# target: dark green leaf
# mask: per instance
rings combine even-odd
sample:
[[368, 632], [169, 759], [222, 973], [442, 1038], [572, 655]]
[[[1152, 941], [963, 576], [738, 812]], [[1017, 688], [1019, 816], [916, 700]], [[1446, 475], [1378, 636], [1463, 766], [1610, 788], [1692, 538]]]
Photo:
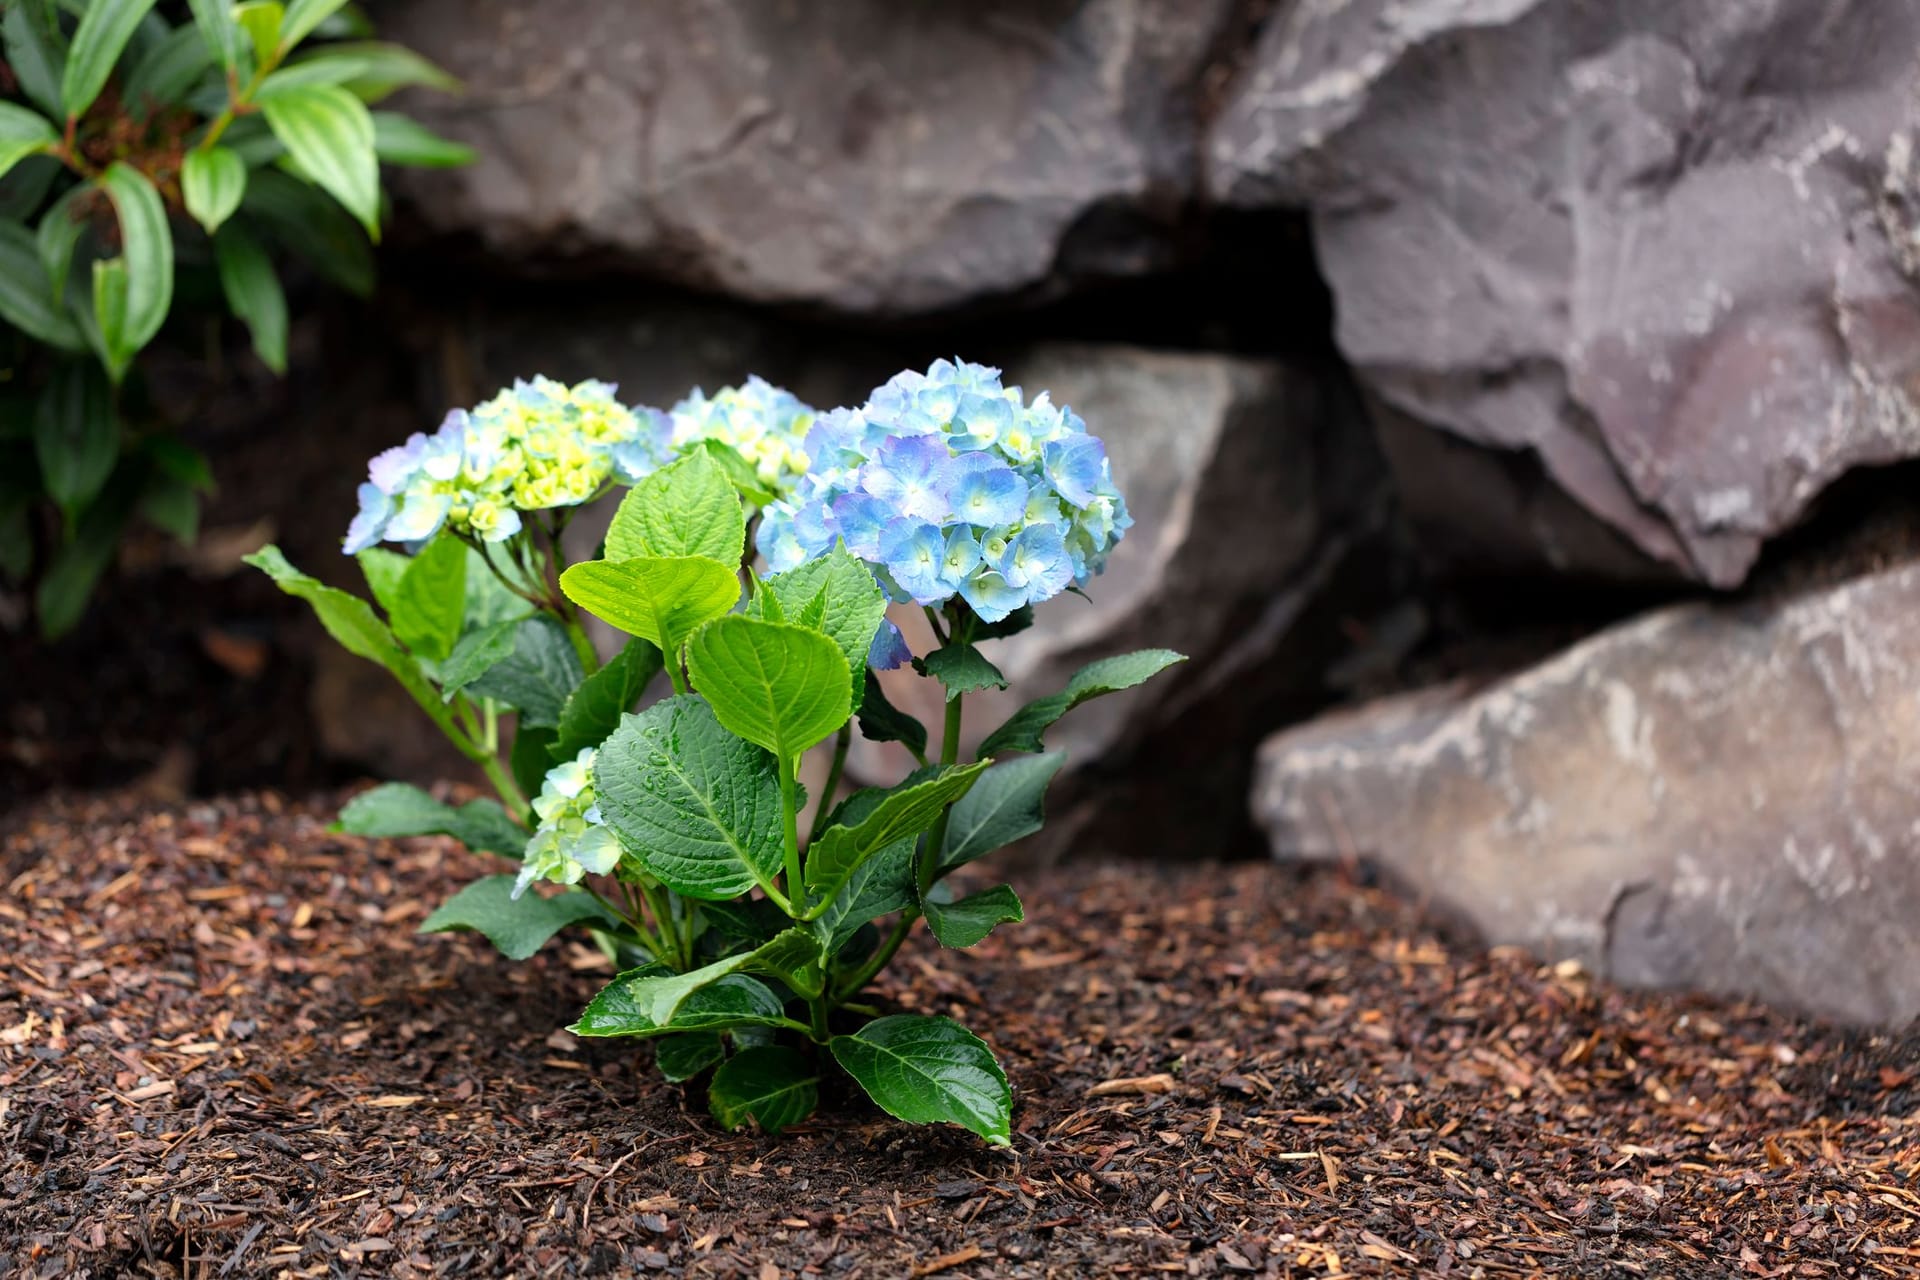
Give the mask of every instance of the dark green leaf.
[[173, 30], [142, 57], [128, 78], [122, 94], [122, 101], [139, 115], [150, 116], [157, 109], [177, 103], [212, 64], [213, 55], [202, 35], [191, 23]]
[[1023, 605], [997, 623], [980, 622], [971, 634], [975, 640], [999, 639], [1016, 635], [1030, 628], [1034, 621], [1034, 611], [1032, 605]]
[[59, 86], [65, 59], [65, 51], [55, 32], [32, 16], [28, 4], [13, 3], [0, 18], [0, 37], [4, 38], [6, 60], [25, 96], [49, 116], [60, 118], [63, 114], [60, 101]]
[[461, 634], [465, 610], [467, 546], [448, 532], [432, 542], [411, 558], [395, 589], [393, 603], [388, 606], [389, 621], [396, 635], [412, 651], [435, 662], [448, 658]]
[[706, 696], [721, 724], [731, 732], [772, 751], [785, 768], [794, 770], [802, 753], [837, 730], [850, 717], [850, 671], [836, 644], [828, 636], [805, 628], [734, 615], [708, 623], [688, 641], [688, 667], [695, 686]]
[[487, 672], [514, 654], [518, 620], [508, 620], [478, 628], [462, 635], [445, 661], [440, 665], [439, 678], [443, 698], [449, 700]]
[[81, 213], [91, 192], [89, 186], [73, 186], [43, 214], [35, 234], [36, 248], [50, 288], [52, 301], [57, 305], [62, 299], [78, 243], [88, 227]]
[[914, 905], [917, 895], [915, 872], [917, 840], [911, 836], [887, 845], [860, 863], [824, 911], [810, 925], [828, 953], [836, 955], [862, 926], [878, 917]]
[[36, 608], [42, 633], [50, 640], [66, 633], [81, 619], [94, 585], [110, 563], [131, 501], [125, 467], [121, 469], [80, 519], [73, 537], [60, 547], [51, 560], [36, 589]]
[[212, 492], [215, 487], [211, 469], [204, 454], [176, 439], [164, 436], [148, 437], [142, 449], [157, 470], [199, 492]]
[[898, 741], [902, 743], [918, 758], [924, 758], [927, 746], [927, 730], [921, 721], [895, 708], [885, 696], [884, 689], [872, 670], [865, 670], [865, 695], [859, 709], [859, 725], [862, 735], [872, 742]]
[[52, 155], [42, 153], [27, 156], [0, 178], [0, 220], [19, 222], [28, 221], [43, 204], [55, 181], [67, 171]]
[[[623, 975], [603, 990], [572, 1030], [576, 1035], [647, 1034], [665, 1030], [693, 1029], [680, 1012], [693, 995], [733, 974], [745, 972], [769, 973], [784, 980], [808, 963], [817, 963], [820, 955], [818, 943], [801, 929], [790, 929], [755, 951], [731, 956], [685, 974]], [[765, 1022], [767, 1017], [741, 1017], [730, 1007], [727, 1016], [736, 1021]], [[694, 1024], [709, 1029], [722, 1024], [717, 1016], [713, 1022]], [[613, 1027], [617, 1014], [619, 1030], [605, 1029]]]
[[264, 364], [277, 374], [285, 374], [287, 354], [288, 311], [284, 293], [268, 256], [251, 233], [235, 223], [224, 224], [214, 238], [215, 257], [222, 289], [230, 310], [248, 326], [254, 350]]
[[472, 148], [439, 136], [405, 116], [390, 112], [372, 112], [376, 156], [385, 163], [412, 167], [447, 168], [464, 166], [472, 163], [476, 155]]
[[686, 897], [716, 901], [734, 898], [756, 886], [771, 888], [783, 861], [782, 818], [775, 761], [767, 753], [722, 729], [705, 700], [684, 694], [655, 704], [637, 716], [625, 716], [600, 748], [594, 771], [596, 794], [604, 819], [619, 837], [623, 848], [661, 882]]
[[198, 534], [200, 503], [199, 495], [193, 487], [156, 469], [149, 473], [139, 501], [139, 514], [158, 529], [169, 534], [184, 546], [191, 546]]
[[363, 297], [371, 294], [374, 280], [374, 263], [368, 238], [358, 225], [332, 198], [282, 173], [269, 169], [251, 174], [241, 209], [266, 224], [278, 241], [308, 261], [317, 271], [348, 291]]
[[[124, 308], [110, 318], [104, 311], [99, 318], [110, 373], [117, 379], [128, 362], [156, 336], [171, 306], [174, 281], [173, 243], [164, 208], [157, 190], [145, 175], [124, 161], [115, 161], [97, 181], [112, 201], [118, 215], [123, 249], [119, 260], [125, 267]], [[96, 274], [103, 265], [96, 263]]]
[[50, 384], [39, 400], [35, 417], [35, 449], [47, 493], [70, 520], [97, 495], [111, 473], [119, 454], [121, 428], [113, 407], [110, 388], [97, 369], [90, 364], [68, 361], [56, 366]]
[[949, 822], [946, 845], [940, 868], [942, 874], [1040, 830], [1044, 822], [1044, 798], [1048, 786], [1065, 762], [1065, 753], [1050, 753], [1005, 761], [992, 767], [954, 807]]
[[61, 81], [61, 104], [66, 117], [77, 117], [85, 113], [103, 88], [121, 54], [156, 0], [91, 0], [82, 14], [72, 39]]
[[851, 1036], [836, 1036], [830, 1046], [836, 1059], [883, 1110], [908, 1123], [925, 1124], [947, 1121], [963, 1126], [996, 1146], [1010, 1144], [1011, 1094], [1003, 1071], [984, 1042], [960, 1025], [948, 1018], [897, 1015], [878, 1019]]
[[515, 899], [511, 897], [516, 878], [510, 874], [481, 879], [463, 888], [424, 921], [418, 931], [422, 933], [472, 930], [484, 934], [506, 958], [524, 961], [564, 927], [584, 922], [600, 925], [617, 923], [589, 893], [569, 890], [549, 898], [530, 891]]
[[549, 752], [555, 736], [554, 729], [517, 724], [514, 738], [509, 754], [510, 769], [516, 783], [526, 796], [536, 796], [542, 788], [544, 778], [552, 763]]
[[1006, 688], [1009, 682], [995, 665], [970, 644], [949, 644], [923, 657], [914, 659], [914, 668], [925, 675], [938, 679], [945, 688], [949, 702], [963, 694], [991, 687]]
[[727, 614], [740, 597], [740, 586], [735, 567], [704, 557], [676, 557], [586, 561], [565, 569], [559, 583], [569, 599], [620, 630], [652, 642], [667, 655], [678, 655], [688, 635], [702, 624]]
[[243, 34], [234, 20], [231, 7], [222, 0], [189, 0], [194, 25], [200, 32], [213, 58], [224, 68], [230, 71], [239, 68], [244, 45]]
[[1149, 649], [1095, 661], [1074, 675], [1063, 692], [1035, 700], [1019, 710], [981, 744], [982, 755], [1009, 752], [1037, 753], [1044, 750], [1043, 733], [1069, 710], [1094, 697], [1136, 686], [1168, 667], [1187, 660], [1183, 655], [1165, 649]]
[[656, 1009], [660, 983], [682, 981], [656, 965], [619, 975], [596, 995], [569, 1032], [581, 1037], [649, 1037], [684, 1031], [715, 1031], [744, 1026], [776, 1026], [784, 1020], [781, 1000], [764, 983], [742, 973], [725, 973], [691, 989], [674, 1008], [671, 1023], [662, 1024], [649, 1015]]
[[211, 235], [236, 211], [243, 197], [247, 181], [247, 170], [242, 158], [232, 150], [218, 146], [208, 149], [196, 149], [188, 153], [183, 162], [180, 177], [184, 203], [187, 211]]
[[0, 222], [0, 317], [32, 338], [77, 354], [88, 350], [86, 340], [70, 316], [58, 305], [39, 256], [34, 237], [17, 223]]
[[746, 1048], [720, 1066], [709, 1086], [709, 1107], [716, 1121], [729, 1131], [738, 1129], [750, 1119], [770, 1137], [812, 1115], [818, 1104], [817, 1074], [809, 1060], [797, 1050], [783, 1046]]
[[922, 781], [912, 781], [888, 793], [855, 825], [832, 825], [808, 848], [804, 880], [809, 894], [819, 898], [833, 898], [862, 863], [896, 841], [926, 832], [946, 806], [966, 794], [990, 762], [942, 768]]
[[853, 710], [858, 711], [865, 695], [868, 655], [887, 608], [887, 599], [868, 568], [838, 544], [829, 554], [811, 560], [785, 573], [766, 579], [747, 607], [749, 616], [763, 616], [768, 602], [776, 602], [788, 621], [822, 631], [838, 645], [853, 677], [851, 688]]
[[693, 452], [641, 479], [622, 500], [606, 535], [606, 559], [618, 562], [641, 558], [703, 557], [729, 566], [740, 563], [745, 542], [745, 517], [741, 499], [717, 464], [704, 454]]
[[954, 902], [940, 902], [938, 892], [929, 894], [921, 905], [930, 928], [942, 946], [952, 948], [971, 947], [988, 935], [997, 924], [1024, 921], [1023, 907], [1012, 888], [1003, 884]]
[[381, 838], [443, 834], [457, 838], [471, 850], [498, 853], [518, 860], [522, 856], [530, 833], [511, 818], [500, 805], [491, 800], [477, 799], [455, 807], [441, 802], [414, 786], [389, 782], [357, 795], [342, 809], [336, 826], [345, 833]]
[[574, 758], [582, 748], [599, 746], [618, 727], [622, 716], [631, 710], [654, 677], [663, 669], [661, 651], [649, 641], [635, 638], [598, 671], [587, 677], [568, 699], [559, 718], [557, 739], [552, 749], [556, 762]]
[[670, 1082], [679, 1083], [689, 1080], [722, 1061], [724, 1054], [720, 1032], [680, 1032], [661, 1036], [656, 1043], [656, 1065], [662, 1076]]
[[470, 692], [501, 701], [518, 710], [520, 727], [549, 728], [556, 726], [567, 699], [584, 678], [583, 665], [564, 628], [549, 617], [541, 616], [523, 620], [516, 625], [514, 652], [509, 658], [491, 667], [469, 686]]
[[303, 173], [338, 200], [360, 222], [371, 238], [378, 239], [379, 187], [372, 121], [364, 104], [344, 89], [333, 85], [303, 85], [265, 98], [260, 105], [269, 125]]
[[792, 922], [780, 908], [766, 898], [741, 898], [724, 901], [703, 901], [698, 910], [714, 935], [726, 943], [725, 952], [756, 949], [792, 926]]

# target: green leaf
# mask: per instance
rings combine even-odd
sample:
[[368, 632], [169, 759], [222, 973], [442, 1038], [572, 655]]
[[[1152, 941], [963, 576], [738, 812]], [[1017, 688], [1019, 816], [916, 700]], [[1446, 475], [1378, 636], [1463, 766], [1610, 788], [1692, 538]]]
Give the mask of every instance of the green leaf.
[[415, 786], [388, 782], [355, 796], [340, 812], [335, 828], [345, 833], [376, 838], [445, 834], [453, 837], [472, 850], [498, 853], [518, 860], [523, 855], [530, 833], [516, 822], [494, 801], [479, 798], [457, 807], [440, 802]]
[[361, 228], [334, 200], [283, 173], [268, 169], [251, 174], [242, 209], [267, 225], [278, 241], [301, 256], [324, 276], [359, 297], [371, 295], [374, 279], [374, 265], [370, 243]]
[[533, 605], [504, 586], [478, 551], [468, 548], [466, 627], [476, 628], [503, 621], [526, 618], [536, 611]]
[[740, 973], [725, 974], [689, 992], [678, 1005], [670, 1023], [663, 1024], [650, 1016], [658, 990], [657, 983], [675, 976], [651, 964], [619, 975], [599, 992], [568, 1031], [580, 1037], [652, 1037], [691, 1031], [711, 1032], [745, 1026], [778, 1026], [784, 1019], [783, 1003], [764, 983]]
[[204, 454], [176, 439], [165, 436], [149, 436], [144, 443], [144, 451], [156, 468], [198, 492], [211, 493], [215, 487], [211, 469]]
[[82, 14], [72, 39], [62, 76], [60, 94], [63, 112], [70, 118], [83, 115], [100, 93], [120, 56], [142, 20], [153, 6], [155, 0], [91, 0]]
[[865, 670], [865, 695], [859, 707], [859, 725], [862, 735], [872, 742], [898, 741], [902, 743], [918, 758], [924, 759], [927, 747], [927, 730], [922, 722], [894, 707], [885, 695], [884, 688], [871, 670]]
[[86, 341], [70, 316], [58, 305], [40, 261], [33, 235], [16, 223], [0, 222], [0, 317], [33, 338], [71, 352], [82, 353], [87, 350]]
[[38, 401], [34, 418], [35, 450], [47, 494], [71, 521], [98, 494], [112, 472], [119, 455], [121, 427], [113, 408], [110, 388], [93, 365], [71, 361], [57, 365], [49, 385]]
[[249, 327], [254, 351], [274, 373], [285, 375], [287, 355], [288, 311], [285, 295], [268, 257], [252, 234], [239, 224], [226, 223], [213, 238], [220, 284], [230, 310]]
[[471, 692], [506, 703], [519, 711], [519, 728], [554, 728], [567, 700], [584, 678], [584, 667], [563, 626], [545, 615], [522, 620], [516, 625], [513, 654], [490, 668], [468, 686]]
[[699, 907], [701, 917], [717, 938], [725, 942], [725, 953], [756, 949], [791, 927], [792, 922], [783, 910], [767, 898], [742, 898], [725, 901], [702, 901]]
[[60, 135], [52, 123], [36, 112], [9, 102], [0, 101], [0, 176], [4, 174], [20, 161], [31, 155], [49, 150], [59, 143]]
[[57, 118], [63, 115], [60, 99], [59, 85], [65, 58], [65, 50], [51, 26], [34, 19], [27, 4], [13, 3], [0, 18], [0, 38], [4, 39], [6, 60], [25, 96], [48, 115]]
[[69, 189], [43, 214], [35, 233], [36, 248], [51, 290], [51, 300], [57, 305], [62, 299], [78, 243], [87, 228], [87, 221], [81, 214], [92, 191], [84, 184]]
[[750, 1119], [770, 1137], [812, 1115], [818, 1104], [818, 1077], [810, 1061], [797, 1050], [782, 1045], [746, 1048], [720, 1066], [709, 1086], [709, 1107], [714, 1118], [725, 1130], [737, 1130]]
[[[126, 365], [158, 332], [170, 309], [174, 284], [173, 241], [159, 193], [145, 175], [124, 161], [115, 161], [97, 181], [113, 202], [118, 216], [123, 249], [119, 260], [125, 267], [124, 307], [111, 317], [104, 310], [99, 319], [110, 372], [117, 382]], [[98, 295], [100, 264], [96, 264], [96, 299]]]
[[79, 622], [94, 586], [110, 562], [124, 524], [130, 496], [124, 493], [126, 472], [123, 467], [81, 517], [73, 537], [54, 554], [35, 591], [36, 609], [43, 634], [50, 639], [58, 638]]
[[281, 67], [266, 78], [254, 95], [255, 102], [262, 102], [292, 89], [321, 84], [342, 85], [368, 69], [366, 63], [349, 55], [324, 52], [297, 63]]
[[853, 678], [850, 687], [853, 710], [859, 711], [867, 689], [867, 658], [885, 615], [888, 601], [869, 568], [838, 544], [829, 553], [766, 580], [748, 605], [748, 616], [763, 616], [768, 601], [775, 601], [788, 619], [826, 634], [839, 647]]
[[480, 627], [462, 635], [445, 661], [440, 664], [439, 681], [443, 698], [448, 701], [491, 669], [512, 656], [515, 650], [518, 619], [510, 619]]
[[0, 178], [0, 221], [25, 222], [41, 208], [56, 179], [65, 173], [64, 167], [53, 155], [43, 153], [27, 156]]
[[723, 730], [706, 701], [690, 694], [660, 701], [640, 714], [625, 716], [601, 746], [594, 770], [595, 793], [604, 819], [618, 836], [624, 849], [663, 884], [686, 897], [715, 901], [736, 898], [756, 885], [771, 889], [783, 862], [782, 815], [775, 761], [762, 750]]
[[706, 624], [688, 643], [688, 667], [694, 683], [712, 705], [717, 718], [729, 731], [770, 750], [787, 770], [794, 771], [803, 752], [836, 731], [850, 716], [850, 677], [845, 659], [829, 636], [802, 627], [733, 615]]
[[556, 761], [572, 760], [583, 748], [599, 746], [619, 725], [622, 717], [631, 710], [654, 677], [664, 668], [660, 650], [652, 642], [637, 638], [629, 642], [620, 653], [576, 688], [563, 707], [558, 722], [558, 735], [551, 750]]
[[350, 60], [362, 69], [344, 84], [356, 96], [369, 103], [378, 101], [400, 88], [416, 85], [447, 92], [456, 92], [462, 87], [459, 81], [420, 55], [402, 46], [386, 42], [361, 41], [331, 43], [320, 50], [295, 60], [291, 66], [304, 66], [307, 62], [323, 59]]
[[278, 49], [283, 54], [296, 46], [322, 22], [344, 6], [347, 0], [290, 0], [280, 25]]
[[279, 0], [249, 0], [233, 7], [233, 20], [246, 35], [256, 64], [265, 65], [274, 56], [285, 11]]
[[876, 918], [914, 905], [917, 900], [916, 865], [917, 840], [909, 836], [886, 846], [861, 862], [832, 900], [810, 925], [829, 955], [836, 955], [862, 926]]
[[587, 561], [571, 566], [561, 574], [560, 586], [569, 599], [616, 628], [652, 642], [667, 655], [678, 655], [688, 635], [703, 624], [726, 615], [740, 597], [740, 586], [735, 567], [703, 557]]
[[951, 643], [921, 658], [916, 658], [913, 664], [916, 671], [939, 680], [946, 690], [947, 700], [951, 701], [965, 693], [978, 691], [989, 687], [1006, 688], [1009, 682], [995, 665], [970, 644]]
[[149, 473], [139, 499], [138, 513], [155, 527], [172, 536], [183, 546], [191, 546], [196, 539], [199, 525], [200, 499], [193, 487], [155, 469]]
[[247, 182], [246, 166], [238, 154], [226, 148], [217, 146], [209, 149], [195, 149], [188, 152], [183, 162], [180, 177], [184, 204], [188, 213], [211, 235], [239, 208]]
[[937, 894], [929, 894], [922, 903], [922, 910], [934, 935], [943, 947], [964, 948], [973, 946], [985, 937], [999, 924], [1024, 921], [1023, 907], [1012, 888], [1003, 884], [954, 902], [939, 902]]
[[718, 463], [738, 492], [750, 504], [763, 507], [774, 501], [779, 495], [761, 480], [755, 468], [733, 447], [719, 440], [705, 439], [690, 443], [685, 451], [704, 453]]
[[723, 1060], [724, 1052], [720, 1033], [708, 1031], [676, 1033], [661, 1036], [656, 1043], [656, 1066], [662, 1076], [670, 1082], [681, 1083], [691, 1079]]
[[[603, 990], [576, 1025], [568, 1029], [577, 1035], [634, 1034], [694, 1028], [688, 1024], [695, 1010], [707, 1007], [697, 1003], [683, 1019], [679, 1012], [691, 996], [733, 974], [744, 972], [769, 973], [785, 981], [788, 975], [810, 963], [819, 963], [819, 943], [803, 930], [790, 929], [755, 951], [731, 956], [685, 974], [623, 975]], [[617, 1012], [623, 1030], [603, 1030]], [[764, 1017], [737, 1021], [767, 1021]]]
[[290, 89], [261, 101], [260, 107], [271, 128], [303, 171], [355, 216], [373, 239], [378, 240], [379, 187], [372, 121], [364, 104], [344, 89], [334, 85], [309, 85]]
[[641, 558], [705, 557], [725, 565], [739, 564], [744, 550], [746, 526], [741, 500], [718, 465], [703, 453], [693, 453], [655, 471], [639, 481], [622, 500], [606, 536], [606, 558], [617, 562]]
[[1074, 674], [1063, 692], [1038, 699], [1021, 708], [982, 743], [981, 754], [1043, 751], [1043, 733], [1071, 709], [1094, 697], [1139, 685], [1164, 669], [1186, 660], [1185, 656], [1167, 649], [1148, 649], [1095, 661]]
[[542, 789], [544, 778], [553, 763], [549, 751], [555, 736], [555, 730], [517, 723], [509, 757], [510, 770], [523, 795], [536, 796]]
[[123, 102], [137, 113], [150, 117], [157, 110], [177, 103], [212, 64], [213, 56], [206, 42], [192, 24], [187, 24], [173, 30], [142, 58], [127, 79], [122, 95]]
[[389, 616], [400, 606], [399, 587], [412, 558], [384, 546], [374, 546], [357, 553], [355, 557], [374, 599]]
[[376, 156], [385, 163], [412, 167], [441, 168], [461, 167], [473, 163], [477, 153], [470, 147], [444, 138], [405, 116], [391, 112], [372, 112]]
[[907, 1123], [926, 1124], [946, 1121], [961, 1125], [994, 1145], [1010, 1145], [1011, 1096], [1005, 1075], [985, 1043], [950, 1018], [896, 1015], [875, 1020], [851, 1036], [836, 1036], [829, 1045], [835, 1057], [878, 1106]]
[[199, 31], [213, 58], [226, 70], [233, 71], [238, 69], [243, 47], [243, 34], [233, 16], [233, 9], [223, 0], [188, 0], [194, 25]]
[[590, 894], [575, 890], [545, 898], [530, 890], [517, 900], [511, 897], [516, 878], [510, 874], [481, 879], [463, 888], [424, 921], [417, 932], [424, 933], [471, 930], [482, 933], [507, 959], [526, 960], [564, 927], [587, 921], [596, 925], [617, 923]]
[[390, 625], [401, 641], [412, 651], [435, 662], [447, 659], [461, 634], [464, 617], [467, 562], [466, 545], [449, 533], [439, 537], [410, 559], [394, 591], [392, 603], [387, 605]]
[[1004, 761], [987, 771], [965, 797], [955, 804], [949, 822], [945, 852], [939, 869], [942, 874], [1040, 830], [1044, 822], [1044, 799], [1047, 788], [1065, 762], [1066, 754], [1057, 752]]
[[1006, 638], [1024, 632], [1034, 624], [1034, 610], [1032, 605], [1023, 605], [996, 623], [979, 623], [972, 633], [973, 639], [980, 640]]
[[[807, 850], [805, 881], [808, 892], [824, 899], [834, 896], [863, 862], [897, 840], [921, 834], [931, 827], [945, 807], [966, 794], [991, 762], [984, 761], [964, 766], [950, 766], [932, 771], [922, 780], [911, 780], [882, 796], [872, 810], [852, 825], [838, 824], [829, 827]], [[854, 812], [851, 799], [845, 812]]]

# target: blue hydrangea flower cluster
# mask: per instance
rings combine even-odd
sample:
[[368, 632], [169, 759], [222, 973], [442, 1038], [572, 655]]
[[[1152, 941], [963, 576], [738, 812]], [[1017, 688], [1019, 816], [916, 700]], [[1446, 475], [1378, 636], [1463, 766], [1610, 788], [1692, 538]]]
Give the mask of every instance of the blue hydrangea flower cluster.
[[580, 751], [575, 759], [558, 764], [546, 774], [540, 794], [531, 803], [540, 824], [528, 842], [512, 897], [518, 899], [537, 879], [575, 885], [588, 873], [609, 874], [617, 865], [622, 852], [616, 836], [602, 821], [592, 782], [592, 769], [598, 749], [589, 747]]
[[841, 539], [853, 554], [868, 562], [894, 599], [934, 606], [958, 596], [985, 622], [998, 622], [1022, 606], [1039, 603], [1096, 575], [1131, 522], [1100, 439], [1088, 433], [1083, 419], [1042, 392], [1028, 402], [1019, 387], [1002, 386], [998, 369], [940, 359], [925, 372], [903, 371], [875, 390], [863, 407], [820, 415], [803, 448], [812, 464], [787, 497], [766, 507], [756, 546], [776, 574], [823, 554]]
[[359, 508], [342, 547], [350, 555], [383, 541], [418, 544], [445, 527], [489, 543], [513, 537], [522, 528], [522, 513], [579, 504], [594, 498], [611, 482], [632, 484], [668, 460], [670, 428], [665, 416], [652, 409], [631, 409], [616, 399], [613, 385], [591, 380], [571, 386], [543, 377], [521, 381], [470, 411], [453, 410], [433, 435], [419, 433], [370, 460], [368, 481], [358, 489]]
[[775, 493], [784, 492], [807, 470], [810, 461], [803, 444], [815, 418], [815, 411], [789, 392], [752, 375], [741, 386], [724, 388], [709, 399], [699, 388], [670, 410], [671, 445], [677, 452], [701, 440], [712, 440], [730, 446], [748, 462], [763, 485]]

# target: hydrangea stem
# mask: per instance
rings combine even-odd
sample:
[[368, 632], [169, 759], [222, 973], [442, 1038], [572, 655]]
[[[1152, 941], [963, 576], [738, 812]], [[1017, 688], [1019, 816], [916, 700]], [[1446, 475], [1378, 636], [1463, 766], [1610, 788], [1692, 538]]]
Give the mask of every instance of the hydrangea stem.
[[[943, 854], [952, 809], [950, 803], [941, 812], [928, 836], [919, 869], [919, 889], [923, 897], [933, 886]], [[959, 755], [964, 695], [956, 693], [947, 701], [940, 763], [944, 766], [955, 765]]]
[[833, 801], [842, 779], [850, 748], [853, 722], [850, 718], [839, 730], [828, 775], [819, 795], [819, 802], [808, 836], [808, 845], [818, 840], [827, 823], [827, 819], [833, 808]]
[[783, 760], [778, 763], [783, 822], [784, 855], [786, 879], [786, 894], [793, 910], [805, 910], [805, 896], [802, 883], [797, 820], [797, 782], [794, 776], [798, 760]]
[[474, 758], [511, 814], [524, 825], [528, 825], [529, 811], [527, 800], [508, 770], [504, 767], [496, 754], [483, 750]]

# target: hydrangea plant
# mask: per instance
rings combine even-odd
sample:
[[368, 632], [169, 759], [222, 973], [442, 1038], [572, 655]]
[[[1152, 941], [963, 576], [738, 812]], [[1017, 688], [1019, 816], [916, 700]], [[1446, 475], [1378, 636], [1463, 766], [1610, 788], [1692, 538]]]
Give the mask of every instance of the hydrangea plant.
[[[1044, 747], [1046, 730], [1081, 701], [1144, 681], [1181, 658], [1159, 649], [1097, 661], [993, 730], [971, 760], [960, 752], [965, 695], [1008, 683], [980, 646], [1030, 626], [1035, 605], [1090, 582], [1130, 523], [1101, 443], [1071, 411], [1007, 386], [986, 366], [946, 361], [892, 378], [859, 407], [820, 414], [759, 379], [659, 411], [624, 406], [606, 383], [524, 382], [373, 459], [344, 549], [358, 557], [373, 601], [319, 583], [269, 547], [252, 558], [353, 652], [383, 664], [494, 784], [500, 797], [453, 806], [399, 783], [373, 788], [344, 807], [340, 828], [372, 837], [443, 833], [521, 864], [463, 888], [424, 923], [423, 931], [476, 929], [518, 960], [570, 925], [586, 929], [623, 968], [569, 1028], [577, 1036], [651, 1038], [660, 1070], [675, 1082], [703, 1077], [715, 1119], [776, 1133], [812, 1114], [826, 1072], [845, 1072], [883, 1109], [908, 1123], [956, 1122], [995, 1145], [1011, 1141], [1011, 1097], [1005, 1074], [983, 1040], [950, 1018], [882, 1011], [867, 989], [921, 921], [941, 947], [970, 947], [1024, 911], [1009, 885], [958, 897], [950, 873], [1040, 828], [1045, 790], [1064, 760]], [[855, 726], [869, 740], [900, 743], [919, 765], [896, 785], [839, 793]], [[945, 690], [940, 739], [889, 702], [873, 671], [907, 665]], [[563, 564], [560, 533], [581, 504], [625, 487], [598, 559]], [[814, 750], [829, 754], [827, 781], [803, 838], [801, 763]], [[936, 641], [917, 656], [887, 616], [889, 605], [921, 607]], [[604, 664], [581, 628], [586, 612], [631, 638]]]

